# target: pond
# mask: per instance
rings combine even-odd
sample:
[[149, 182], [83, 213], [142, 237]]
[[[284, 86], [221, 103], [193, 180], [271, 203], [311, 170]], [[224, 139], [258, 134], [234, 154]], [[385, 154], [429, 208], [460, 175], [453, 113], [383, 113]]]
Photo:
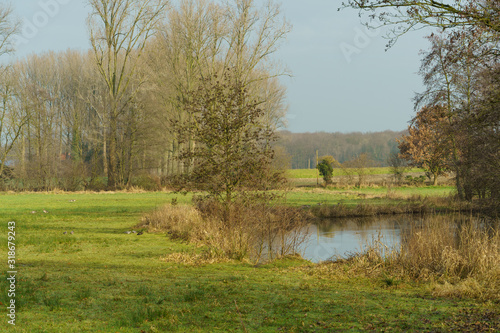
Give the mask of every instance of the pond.
[[368, 244], [378, 241], [389, 249], [399, 245], [402, 233], [410, 228], [416, 222], [420, 222], [422, 218], [405, 215], [400, 216], [394, 216], [362, 218], [343, 218], [322, 220], [309, 226], [304, 232], [309, 232], [301, 246], [301, 253], [304, 258], [316, 263], [322, 261], [328, 260], [334, 256], [347, 257], [351, 254], [359, 252]]
[[348, 218], [322, 219], [310, 224], [305, 224], [283, 234], [279, 232], [271, 235], [272, 242], [263, 239], [259, 246], [263, 246], [259, 260], [273, 259], [279, 255], [297, 253], [306, 259], [316, 263], [323, 261], [352, 257], [365, 252], [369, 248], [374, 249], [382, 256], [401, 250], [401, 241], [406, 252], [415, 250], [426, 249], [434, 250], [448, 247], [461, 251], [467, 251], [471, 244], [476, 244], [482, 248], [484, 246], [493, 251], [500, 248], [500, 220], [478, 215], [454, 213], [448, 214], [438, 214], [420, 215], [396, 215], [361, 218]]

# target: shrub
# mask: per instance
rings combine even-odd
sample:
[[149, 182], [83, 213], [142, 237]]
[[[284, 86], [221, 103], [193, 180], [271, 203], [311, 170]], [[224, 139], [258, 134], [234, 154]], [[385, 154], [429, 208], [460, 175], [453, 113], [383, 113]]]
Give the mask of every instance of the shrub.
[[333, 167], [339, 163], [331, 156], [324, 156], [319, 163], [318, 162], [317, 168], [322, 176], [326, 186], [327, 185], [330, 184], [333, 174]]
[[131, 185], [133, 187], [137, 187], [146, 191], [157, 191], [161, 190], [162, 185], [161, 182], [161, 178], [157, 176], [145, 174], [132, 178]]
[[174, 239], [179, 239], [206, 246], [209, 255], [213, 257], [223, 257], [240, 260], [249, 259], [256, 262], [266, 259], [272, 259], [296, 253], [306, 236], [301, 230], [308, 224], [308, 219], [301, 209], [285, 207], [270, 207], [263, 204], [241, 202], [233, 203], [230, 207], [230, 218], [226, 220], [226, 207], [221, 203], [215, 200], [203, 200], [197, 199], [194, 206], [166, 205], [144, 216], [139, 227], [146, 228], [151, 232], [166, 232]]
[[423, 175], [416, 177], [414, 177], [410, 175], [407, 175], [405, 178], [407, 183], [410, 185], [415, 186], [423, 185], [425, 182], [426, 178], [427, 177]]

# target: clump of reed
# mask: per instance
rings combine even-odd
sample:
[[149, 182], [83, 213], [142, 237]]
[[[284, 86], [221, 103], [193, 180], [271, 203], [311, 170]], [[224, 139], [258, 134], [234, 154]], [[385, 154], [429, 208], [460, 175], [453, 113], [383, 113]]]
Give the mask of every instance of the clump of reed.
[[373, 278], [378, 278], [382, 281], [406, 280], [430, 283], [433, 289], [434, 294], [440, 296], [471, 297], [483, 299], [500, 300], [500, 234], [498, 222], [464, 217], [453, 218], [452, 216], [428, 216], [422, 220], [413, 222], [410, 228], [404, 229], [400, 245], [396, 248], [388, 248], [380, 237], [369, 242], [361, 252], [352, 254], [347, 258], [333, 258], [331, 262], [323, 263], [313, 269], [315, 274], [337, 278], [350, 278], [354, 276], [363, 276]]
[[144, 215], [138, 227], [143, 228], [147, 228], [148, 232], [154, 233], [157, 232], [166, 232], [174, 239], [179, 239], [191, 242], [196, 242], [202, 239], [204, 234], [209, 227], [197, 210], [190, 206], [174, 205], [166, 205]]
[[302, 209], [278, 206], [272, 207], [262, 203], [250, 202], [234, 202], [228, 207], [216, 200], [199, 200], [192, 206], [167, 205], [143, 216], [141, 223], [138, 227], [145, 228], [150, 232], [165, 232], [173, 239], [178, 239], [204, 246], [205, 250], [204, 258], [227, 258], [241, 260], [246, 259], [256, 262], [269, 259], [273, 259], [297, 253], [301, 244], [307, 236], [303, 231], [308, 223], [308, 217]]
[[401, 246], [400, 251], [388, 258], [388, 264], [401, 271], [404, 275], [414, 279], [434, 281], [435, 286], [435, 292], [442, 295], [459, 295], [486, 298], [500, 298], [500, 235], [497, 223], [479, 219], [468, 219], [462, 217], [454, 221], [445, 216], [439, 216], [425, 220], [421, 226], [416, 226], [404, 235]]

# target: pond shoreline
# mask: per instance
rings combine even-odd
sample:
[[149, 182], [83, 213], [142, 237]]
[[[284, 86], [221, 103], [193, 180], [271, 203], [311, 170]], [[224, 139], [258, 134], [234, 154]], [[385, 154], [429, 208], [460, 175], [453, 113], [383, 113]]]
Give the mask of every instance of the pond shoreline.
[[447, 207], [431, 205], [421, 203], [417, 203], [399, 204], [401, 203], [383, 205], [365, 204], [363, 203], [349, 206], [340, 203], [333, 205], [324, 205], [324, 204], [312, 206], [302, 206], [303, 209], [308, 211], [316, 218], [351, 218], [372, 217], [398, 215], [413, 215], [436, 214], [466, 213], [472, 215], [483, 214], [488, 215], [489, 210], [481, 207], [473, 207], [473, 205], [465, 205], [463, 204], [458, 207], [451, 206]]

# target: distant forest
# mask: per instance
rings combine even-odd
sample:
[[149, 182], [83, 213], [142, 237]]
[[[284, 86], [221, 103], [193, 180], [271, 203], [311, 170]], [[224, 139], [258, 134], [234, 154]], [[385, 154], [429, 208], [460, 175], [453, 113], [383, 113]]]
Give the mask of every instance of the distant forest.
[[290, 156], [291, 169], [302, 169], [315, 168], [316, 156], [316, 151], [318, 151], [320, 157], [326, 155], [331, 155], [340, 163], [351, 160], [360, 154], [365, 153], [380, 166], [386, 166], [389, 153], [398, 151], [398, 145], [395, 139], [401, 137], [407, 131], [394, 132], [396, 131], [390, 131], [367, 133], [356, 132], [350, 133], [328, 133], [324, 132], [308, 133], [294, 133], [287, 131], [281, 131], [278, 145], [284, 148], [285, 152]]

